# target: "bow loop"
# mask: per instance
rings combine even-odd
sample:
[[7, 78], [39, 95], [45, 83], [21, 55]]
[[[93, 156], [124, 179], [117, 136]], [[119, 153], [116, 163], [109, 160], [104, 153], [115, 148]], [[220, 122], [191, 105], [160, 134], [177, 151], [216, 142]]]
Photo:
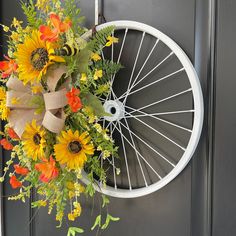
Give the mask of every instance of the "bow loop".
[[[31, 90], [29, 86], [25, 86], [22, 82], [15, 77], [11, 76], [6, 84], [9, 90], [7, 91], [6, 106], [12, 109], [9, 116], [9, 122], [10, 126], [14, 129], [18, 136], [21, 137], [24, 131], [26, 123], [30, 123], [34, 118], [37, 122], [37, 123], [42, 125], [50, 131], [54, 133], [59, 133], [63, 129], [65, 121], [65, 115], [63, 109], [67, 104], [67, 100], [66, 95], [67, 91], [66, 89], [68, 81], [61, 86], [60, 90], [56, 91], [55, 90], [60, 79], [66, 72], [66, 67], [62, 65], [50, 72], [47, 76], [47, 84], [50, 90], [50, 92], [42, 94], [33, 95]], [[36, 96], [44, 100], [45, 109], [40, 115], [36, 111], [39, 105], [32, 103]]]

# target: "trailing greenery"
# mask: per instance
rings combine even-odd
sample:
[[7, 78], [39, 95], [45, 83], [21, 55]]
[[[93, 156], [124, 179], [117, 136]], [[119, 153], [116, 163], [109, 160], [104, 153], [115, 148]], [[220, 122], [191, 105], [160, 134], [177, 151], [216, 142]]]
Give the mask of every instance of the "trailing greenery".
[[81, 13], [81, 9], [77, 6], [76, 2], [69, 0], [65, 0], [64, 3], [64, 14], [69, 17], [72, 21], [73, 23], [72, 28], [74, 33], [75, 32], [78, 34], [75, 36], [81, 35], [85, 30], [81, 27], [81, 23], [83, 22], [85, 18], [82, 16], [83, 17], [79, 17], [80, 13]]
[[22, 9], [24, 13], [27, 18], [28, 26], [35, 28], [38, 28], [42, 23], [42, 19], [41, 19], [37, 17], [37, 13], [35, 9], [35, 4], [33, 0], [29, 0], [28, 3], [26, 3], [22, 1], [21, 2]]

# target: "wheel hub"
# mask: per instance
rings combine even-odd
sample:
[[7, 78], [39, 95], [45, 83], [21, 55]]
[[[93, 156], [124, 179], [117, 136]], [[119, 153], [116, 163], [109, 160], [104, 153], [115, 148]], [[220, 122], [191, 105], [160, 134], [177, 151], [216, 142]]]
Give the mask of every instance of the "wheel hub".
[[103, 106], [106, 113], [110, 114], [110, 116], [104, 116], [105, 120], [110, 121], [114, 121], [122, 119], [124, 116], [124, 106], [120, 101], [116, 100], [109, 100], [105, 102]]

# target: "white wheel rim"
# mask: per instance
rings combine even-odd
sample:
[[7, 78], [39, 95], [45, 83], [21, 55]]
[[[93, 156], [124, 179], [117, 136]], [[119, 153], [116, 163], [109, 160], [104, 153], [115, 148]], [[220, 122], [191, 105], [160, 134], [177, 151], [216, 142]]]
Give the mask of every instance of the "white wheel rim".
[[[172, 53], [170, 56], [174, 53], [181, 63], [184, 68], [174, 73], [184, 70], [186, 73], [191, 86], [191, 88], [180, 92], [169, 97], [180, 96], [185, 93], [192, 92], [192, 95], [194, 104], [193, 123], [191, 132], [191, 136], [186, 147], [182, 156], [178, 162], [171, 171], [157, 182], [150, 185], [139, 188], [133, 189], [131, 185], [129, 189], [123, 189], [116, 186], [106, 186], [105, 188], [102, 186], [99, 187], [95, 185], [96, 190], [108, 195], [115, 197], [126, 198], [133, 198], [143, 196], [151, 193], [156, 191], [160, 189], [166, 185], [176, 177], [185, 167], [188, 163], [192, 156], [197, 146], [201, 133], [203, 121], [203, 99], [202, 95], [201, 88], [198, 77], [191, 62], [187, 56], [184, 52], [174, 41], [164, 34], [158, 30], [148, 25], [141, 23], [133, 21], [113, 21], [97, 26], [97, 31], [105, 27], [113, 25], [116, 26], [116, 30], [125, 30], [125, 34], [130, 30], [134, 30], [144, 32], [141, 41], [142, 41], [146, 34], [150, 35], [156, 38], [158, 44], [158, 40], [159, 40], [169, 47]], [[83, 182], [88, 183], [85, 172], [83, 174]], [[123, 125], [118, 122], [121, 130]], [[139, 116], [141, 117], [143, 111], [139, 108], [141, 111]], [[129, 170], [128, 172], [129, 183], [130, 183]], [[124, 161], [127, 161], [126, 153]], [[113, 46], [112, 48], [112, 58], [113, 56]], [[113, 164], [114, 159], [110, 160]], [[115, 169], [114, 172], [114, 179], [115, 177]], [[118, 60], [121, 59], [119, 55]], [[130, 127], [127, 125], [128, 129]], [[139, 44], [142, 45], [142, 42]], [[146, 181], [144, 177], [145, 183]], [[123, 143], [123, 137], [122, 140]]]

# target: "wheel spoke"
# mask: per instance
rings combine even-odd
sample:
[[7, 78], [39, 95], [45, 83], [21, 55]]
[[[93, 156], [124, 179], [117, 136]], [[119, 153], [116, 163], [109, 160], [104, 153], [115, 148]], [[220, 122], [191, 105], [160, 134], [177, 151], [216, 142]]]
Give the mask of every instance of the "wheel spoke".
[[[132, 131], [130, 129], [130, 131], [133, 135], [134, 136], [138, 139], [148, 147], [159, 156], [168, 163], [172, 166], [175, 167], [175, 164], [170, 161], [163, 155], [158, 151], [155, 149], [145, 141]], [[127, 129], [128, 129], [124, 124], [120, 122], [121, 125]]]
[[127, 29], [126, 27], [125, 32], [122, 43], [119, 54], [117, 61], [118, 64], [120, 61], [121, 55], [123, 51], [124, 45], [125, 43], [128, 30], [128, 27]]
[[[172, 111], [162, 112], [149, 114], [144, 112], [141, 113], [143, 114], [133, 115], [136, 117], [154, 116], [165, 115], [178, 114], [189, 113], [193, 113], [196, 111], [192, 109], [193, 110], [186, 110]], [[140, 111], [139, 110], [126, 105], [125, 106], [125, 107], [132, 110], [136, 112], [142, 112]], [[126, 118], [131, 118], [128, 116], [126, 116]]]
[[159, 41], [159, 39], [157, 39], [154, 45], [149, 53], [149, 54], [146, 59], [138, 73], [133, 82], [130, 88], [130, 90], [134, 87], [137, 80], [139, 76], [143, 70], [145, 66], [153, 52], [157, 45]]
[[[125, 95], [126, 100], [127, 98], [128, 97], [126, 96], [131, 95], [142, 90], [151, 86], [164, 80], [173, 76], [174, 75], [175, 75], [185, 70], [183, 69], [185, 68], [182, 68], [178, 70], [174, 72], [173, 72], [170, 74], [163, 77], [144, 86], [143, 86], [140, 88], [128, 93], [128, 94]], [[120, 99], [124, 97], [122, 96], [118, 98], [120, 98]]]
[[[158, 177], [159, 179], [163, 179], [162, 178], [150, 164], [143, 156], [140, 152], [136, 149], [135, 148], [127, 138], [122, 134], [123, 137], [126, 141], [133, 149], [137, 151], [138, 154], [142, 159], [149, 167]], [[121, 126], [122, 125], [127, 129], [126, 125], [125, 127], [120, 121]], [[120, 130], [116, 127], [116, 128], [118, 131]]]
[[[128, 30], [128, 27], [127, 29], [126, 27], [125, 32], [122, 43], [119, 54], [116, 64], [117, 63], [121, 62], [120, 61], [120, 60], [123, 50], [126, 39], [127, 34]], [[112, 77], [110, 84], [111, 89], [116, 75], [116, 72]], [[110, 92], [107, 97], [108, 98], [110, 98], [111, 92]]]
[[[177, 146], [184, 151], [187, 149], [185, 148], [170, 138], [161, 132], [155, 129], [151, 126], [146, 123], [138, 118], [137, 118], [133, 116], [132, 118], [133, 118], [149, 128], [150, 129], [164, 138]], [[127, 112], [125, 113], [129, 115], [132, 116], [132, 114]]]
[[[168, 124], [181, 129], [191, 133], [192, 131], [193, 130], [184, 127], [180, 125], [178, 125], [172, 122], [170, 122], [162, 118], [157, 117], [151, 114], [148, 114], [142, 111], [137, 111], [139, 112], [144, 116], [153, 118], [154, 119], [155, 119]], [[125, 117], [128, 118], [136, 118], [140, 116], [136, 115], [135, 116], [129, 113], [127, 113], [131, 115]], [[128, 106], [126, 106], [126, 107], [135, 111], [135, 109], [133, 109]]]
[[124, 118], [126, 125], [128, 129], [129, 134], [131, 139], [132, 144], [134, 148], [136, 157], [139, 164], [140, 169], [143, 177], [146, 188], [148, 186], [144, 172], [141, 164], [140, 159], [138, 155], [137, 149], [133, 138], [133, 135], [131, 134], [129, 125], [126, 119], [127, 118]]
[[126, 93], [129, 93], [133, 88], [134, 87], [142, 81], [155, 70], [162, 64], [171, 56], [173, 55], [173, 52], [172, 52], [169, 54], [159, 63], [144, 76], [135, 84], [132, 84], [131, 88], [123, 94], [120, 96], [120, 98], [126, 96]]
[[[112, 163], [113, 171], [114, 185], [115, 189], [117, 189], [116, 174], [115, 162], [113, 152], [112, 155]], [[110, 126], [110, 136], [112, 139], [112, 135], [115, 128], [112, 130], [112, 126]]]
[[[190, 88], [188, 89], [183, 91], [170, 96], [165, 98], [152, 103], [142, 107], [136, 110], [137, 111], [140, 111], [149, 107], [159, 104], [163, 102], [171, 99], [184, 94], [189, 92], [192, 91], [192, 88]], [[130, 112], [131, 114], [135, 112], [135, 111], [132, 111]]]
[[121, 139], [123, 150], [125, 161], [127, 174], [129, 186], [129, 189], [132, 190], [131, 180], [130, 179], [129, 168], [127, 159], [126, 150], [125, 144], [124, 141], [124, 134], [123, 134], [121, 126], [119, 120], [118, 123], [119, 128], [118, 128], [121, 138]]
[[123, 102], [124, 104], [126, 101], [127, 97], [129, 93], [130, 86], [132, 82], [133, 77], [135, 69], [136, 69], [137, 62], [140, 54], [141, 49], [145, 35], [145, 32], [143, 32], [141, 40], [139, 46], [135, 60], [132, 70], [129, 80], [129, 81], [126, 94], [125, 98]]

